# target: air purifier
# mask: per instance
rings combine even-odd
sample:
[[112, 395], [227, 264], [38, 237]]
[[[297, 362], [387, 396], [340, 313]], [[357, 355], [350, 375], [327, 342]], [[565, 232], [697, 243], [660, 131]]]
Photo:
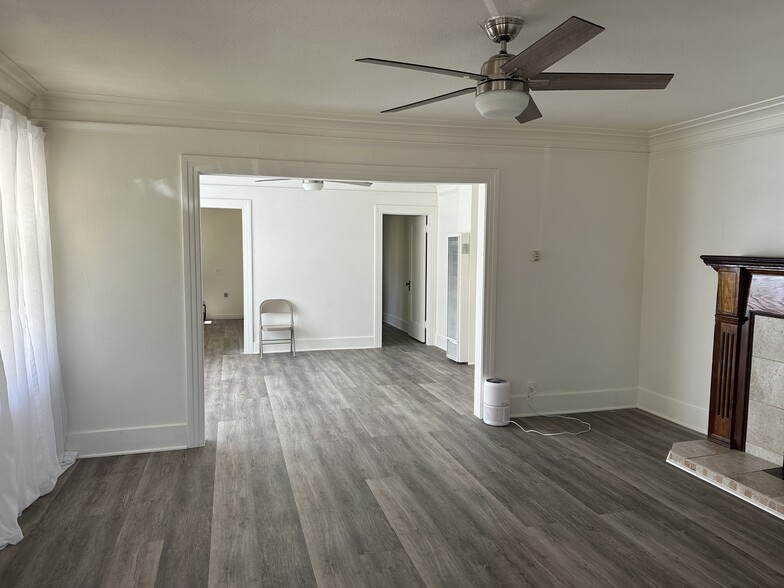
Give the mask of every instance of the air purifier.
[[509, 381], [498, 378], [490, 378], [485, 380], [484, 386], [483, 419], [484, 423], [493, 426], [507, 426], [510, 420], [510, 411], [511, 385]]

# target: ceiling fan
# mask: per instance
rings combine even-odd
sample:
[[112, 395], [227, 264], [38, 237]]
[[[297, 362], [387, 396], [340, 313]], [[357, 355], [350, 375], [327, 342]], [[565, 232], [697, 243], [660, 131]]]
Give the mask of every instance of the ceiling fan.
[[[369, 187], [373, 185], [373, 182], [361, 181], [348, 181], [328, 180], [306, 179], [302, 179], [302, 188], [307, 191], [319, 191], [323, 189], [325, 182], [358, 186]], [[288, 181], [296, 178], [266, 178], [255, 180], [255, 182], [265, 182]]]
[[387, 110], [381, 113], [399, 112], [475, 92], [475, 105], [480, 114], [489, 118], [515, 118], [521, 124], [540, 118], [542, 115], [531, 96], [529, 91], [665, 89], [674, 74], [638, 73], [553, 73], [543, 72], [606, 29], [574, 15], [516, 56], [506, 52], [507, 43], [515, 38], [523, 27], [523, 19], [512, 16], [496, 16], [485, 21], [481, 26], [492, 41], [501, 45], [501, 52], [490, 57], [481, 67], [481, 74], [415, 64], [372, 58], [357, 59], [358, 62], [415, 70], [477, 81], [477, 85]]

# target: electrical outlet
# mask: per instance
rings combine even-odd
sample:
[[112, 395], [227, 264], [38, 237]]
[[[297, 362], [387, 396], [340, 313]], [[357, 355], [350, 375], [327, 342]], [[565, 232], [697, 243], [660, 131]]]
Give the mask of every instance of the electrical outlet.
[[536, 394], [537, 382], [535, 381], [528, 381], [527, 386], [528, 384], [528, 396], [530, 397], [535, 395]]
[[228, 292], [224, 292], [223, 297], [225, 298], [229, 298], [229, 294]]

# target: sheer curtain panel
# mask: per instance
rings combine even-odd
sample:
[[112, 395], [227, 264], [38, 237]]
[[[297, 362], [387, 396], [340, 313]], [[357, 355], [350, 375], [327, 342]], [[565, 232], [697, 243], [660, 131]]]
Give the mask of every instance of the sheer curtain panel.
[[23, 538], [17, 521], [19, 514], [38, 497], [52, 490], [64, 466], [74, 458], [63, 453], [65, 412], [56, 339], [51, 252], [43, 131], [8, 106], [0, 104], [0, 549]]

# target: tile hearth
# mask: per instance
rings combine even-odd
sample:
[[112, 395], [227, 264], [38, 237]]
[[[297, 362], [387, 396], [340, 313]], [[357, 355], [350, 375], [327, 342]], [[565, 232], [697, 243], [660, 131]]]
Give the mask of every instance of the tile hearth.
[[667, 462], [728, 492], [784, 520], [784, 480], [766, 471], [780, 468], [779, 464], [773, 463], [741, 451], [731, 450], [706, 440], [679, 442], [674, 444], [667, 458]]

